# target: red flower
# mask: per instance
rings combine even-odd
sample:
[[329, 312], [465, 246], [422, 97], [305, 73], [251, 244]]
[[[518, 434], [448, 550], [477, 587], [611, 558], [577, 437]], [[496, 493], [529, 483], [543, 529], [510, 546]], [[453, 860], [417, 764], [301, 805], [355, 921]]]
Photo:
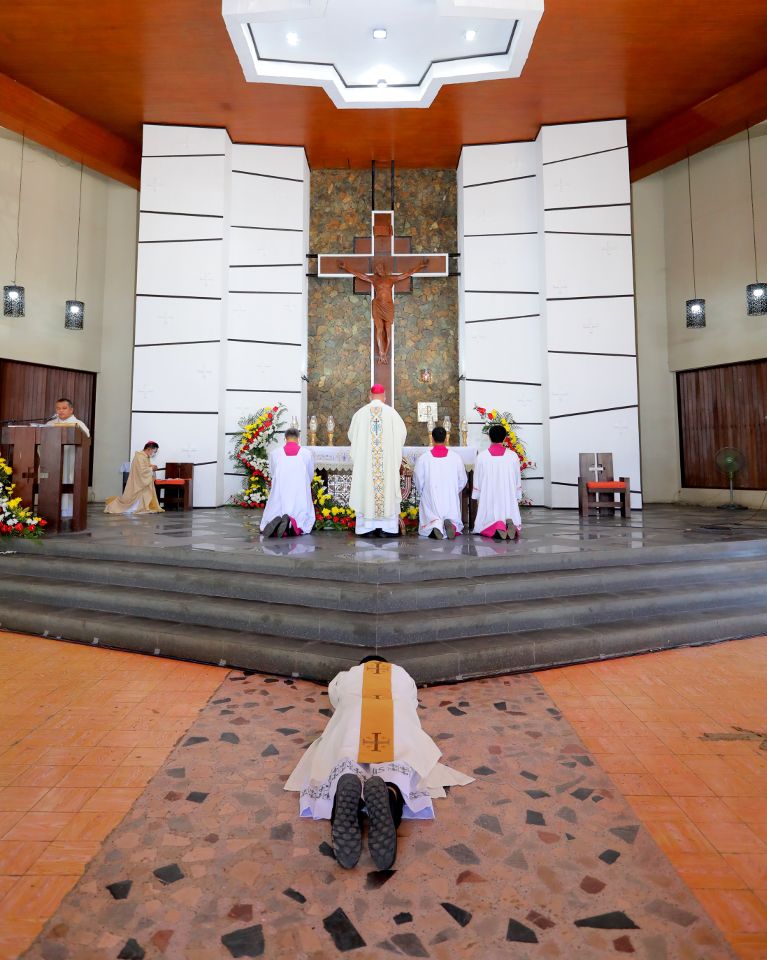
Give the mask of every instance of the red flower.
[[486, 413], [486, 408], [478, 407], [476, 408], [480, 415], [484, 416]]
[[493, 418], [494, 420], [494, 416], [491, 412], [489, 415], [488, 413], [488, 419], [492, 420]]
[[275, 406], [271, 409], [275, 412], [277, 412], [279, 408], [277, 407], [279, 406]]

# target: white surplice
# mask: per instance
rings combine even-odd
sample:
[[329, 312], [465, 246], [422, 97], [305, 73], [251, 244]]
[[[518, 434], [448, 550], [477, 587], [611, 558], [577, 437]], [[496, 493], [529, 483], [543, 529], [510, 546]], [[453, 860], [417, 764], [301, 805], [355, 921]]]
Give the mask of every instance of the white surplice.
[[496, 523], [506, 523], [510, 518], [517, 529], [521, 528], [521, 519], [519, 504], [522, 494], [520, 463], [517, 454], [506, 448], [502, 456], [495, 456], [487, 449], [477, 455], [474, 473], [472, 497], [479, 501], [474, 524], [474, 532], [479, 533]]
[[416, 683], [402, 667], [392, 663], [391, 670], [394, 728], [394, 761], [382, 764], [358, 764], [364, 665], [359, 665], [337, 674], [328, 687], [329, 700], [334, 712], [321, 736], [304, 753], [285, 785], [286, 790], [300, 792], [300, 814], [322, 820], [330, 817], [337, 780], [343, 773], [352, 772], [364, 777], [377, 775], [399, 787], [405, 801], [404, 817], [423, 819], [433, 817], [432, 799], [446, 797], [444, 786], [469, 784], [473, 779], [439, 762], [441, 752], [436, 744], [421, 728]]
[[272, 451], [269, 455], [269, 461], [271, 477], [271, 490], [264, 511], [260, 527], [262, 531], [271, 520], [285, 514], [292, 518], [302, 533], [309, 533], [314, 526], [315, 514], [312, 498], [311, 484], [314, 473], [314, 462], [312, 452], [304, 447], [300, 447], [294, 456], [287, 455], [284, 447]]
[[[74, 445], [66, 444], [63, 451], [62, 483], [71, 485], [74, 481], [75, 458], [76, 454]], [[71, 426], [78, 427], [90, 439], [90, 432], [84, 423], [73, 415], [61, 420], [57, 415], [47, 422], [46, 426]], [[61, 513], [62, 517], [73, 517], [73, 494], [62, 494], [62, 508]]]
[[434, 529], [445, 535], [444, 522], [448, 519], [452, 521], [458, 534], [464, 529], [461, 517], [461, 492], [468, 482], [467, 473], [461, 457], [449, 448], [446, 456], [438, 457], [430, 450], [423, 453], [416, 462], [413, 477], [420, 498], [419, 507], [419, 535], [427, 538]]
[[407, 432], [405, 425], [398, 413], [390, 406], [377, 399], [358, 410], [352, 418], [348, 434], [353, 464], [352, 479], [349, 504], [356, 514], [356, 533], [361, 534], [378, 528], [395, 534], [399, 528], [399, 518], [401, 503], [400, 470], [403, 449]]

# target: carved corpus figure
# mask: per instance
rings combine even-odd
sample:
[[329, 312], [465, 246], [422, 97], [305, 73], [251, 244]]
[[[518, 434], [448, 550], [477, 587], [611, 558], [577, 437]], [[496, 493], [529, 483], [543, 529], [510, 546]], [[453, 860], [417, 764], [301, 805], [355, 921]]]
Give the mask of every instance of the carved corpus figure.
[[381, 260], [375, 261], [373, 274], [359, 272], [342, 261], [338, 263], [339, 268], [347, 272], [361, 281], [369, 283], [372, 287], [372, 303], [371, 307], [378, 353], [377, 361], [381, 363], [388, 363], [392, 327], [394, 319], [394, 300], [393, 289], [396, 284], [411, 277], [429, 265], [429, 260], [425, 258], [420, 263], [411, 269], [398, 274], [387, 273], [385, 263]]

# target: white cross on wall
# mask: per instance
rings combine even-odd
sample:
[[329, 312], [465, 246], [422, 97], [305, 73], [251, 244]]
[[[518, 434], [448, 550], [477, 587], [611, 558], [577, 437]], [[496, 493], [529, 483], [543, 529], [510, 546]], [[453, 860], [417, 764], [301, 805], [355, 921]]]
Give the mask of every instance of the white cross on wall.
[[594, 479], [597, 480], [599, 479], [599, 473], [604, 471], [604, 467], [600, 464], [599, 465], [597, 454], [594, 454], [594, 465], [588, 468], [590, 472], [594, 472], [595, 475]]
[[187, 447], [181, 449], [181, 454], [186, 456], [186, 462], [194, 462], [194, 458], [198, 451], [196, 447], [191, 447], [187, 446]]
[[154, 388], [143, 386], [136, 389], [136, 394], [141, 400], [145, 402], [148, 398], [152, 396], [154, 392]]

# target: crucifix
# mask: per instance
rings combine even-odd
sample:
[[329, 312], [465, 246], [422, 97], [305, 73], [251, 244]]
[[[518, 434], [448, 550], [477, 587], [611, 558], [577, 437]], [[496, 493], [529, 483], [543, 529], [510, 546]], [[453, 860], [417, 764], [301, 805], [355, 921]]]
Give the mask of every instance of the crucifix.
[[371, 237], [354, 239], [354, 253], [350, 255], [336, 254], [319, 254], [317, 276], [339, 278], [354, 277], [354, 293], [371, 294], [371, 382], [381, 383], [386, 388], [388, 401], [393, 404], [393, 345], [394, 293], [412, 293], [412, 276], [431, 277], [444, 277], [448, 275], [448, 254], [412, 254], [410, 238], [394, 236], [394, 211], [373, 210], [371, 214]]
[[594, 465], [588, 468], [590, 472], [595, 472], [594, 480], [597, 481], [600, 479], [599, 473], [604, 471], [604, 467], [599, 463], [598, 455], [594, 453]]

